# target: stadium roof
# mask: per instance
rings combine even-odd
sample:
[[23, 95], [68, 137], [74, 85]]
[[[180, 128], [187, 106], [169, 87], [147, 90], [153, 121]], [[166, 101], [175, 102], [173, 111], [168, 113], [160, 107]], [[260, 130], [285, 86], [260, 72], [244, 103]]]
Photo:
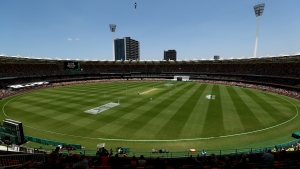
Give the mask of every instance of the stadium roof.
[[265, 56], [258, 58], [240, 58], [236, 59], [230, 58], [231, 59], [211, 60], [195, 60], [197, 59], [189, 60], [176, 60], [178, 61], [170, 60], [118, 60], [114, 61], [110, 60], [91, 60], [87, 59], [83, 60], [76, 59], [74, 60], [68, 58], [64, 59], [57, 58], [53, 59], [44, 57], [45, 58], [36, 58], [32, 56], [30, 57], [23, 57], [18, 55], [16, 56], [7, 56], [3, 54], [0, 54], [0, 62], [5, 63], [25, 63], [29, 64], [48, 63], [58, 63], [68, 61], [72, 61], [84, 63], [97, 64], [199, 64], [230, 63], [248, 63], [250, 62], [255, 63], [259, 63], [282, 62], [299, 62], [300, 60], [300, 53], [296, 53], [295, 55], [291, 55], [271, 56]]

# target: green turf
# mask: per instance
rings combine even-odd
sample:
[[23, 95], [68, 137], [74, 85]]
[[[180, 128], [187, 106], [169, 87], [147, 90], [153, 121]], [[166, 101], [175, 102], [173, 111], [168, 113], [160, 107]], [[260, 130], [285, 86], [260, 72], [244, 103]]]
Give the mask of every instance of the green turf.
[[[200, 149], [215, 149], [252, 146], [256, 147], [273, 145], [278, 139], [278, 144], [293, 139], [285, 136], [299, 130], [298, 126], [300, 119], [298, 115], [299, 101], [283, 96], [246, 88], [190, 82], [169, 82], [165, 81], [157, 82], [108, 82], [73, 85], [52, 88], [40, 90], [3, 99], [0, 103], [2, 109], [1, 118], [4, 119], [6, 114], [9, 118], [23, 122], [25, 134], [46, 139], [79, 144], [91, 149], [96, 148], [96, 144], [105, 142], [108, 147], [127, 146], [136, 151], [149, 151], [153, 148], [167, 148], [171, 151], [183, 151], [191, 148]], [[121, 104], [98, 114], [89, 114], [84, 111], [112, 102], [117, 103], [119, 99]], [[164, 86], [169, 83], [174, 85]], [[125, 89], [128, 84], [128, 90]]]

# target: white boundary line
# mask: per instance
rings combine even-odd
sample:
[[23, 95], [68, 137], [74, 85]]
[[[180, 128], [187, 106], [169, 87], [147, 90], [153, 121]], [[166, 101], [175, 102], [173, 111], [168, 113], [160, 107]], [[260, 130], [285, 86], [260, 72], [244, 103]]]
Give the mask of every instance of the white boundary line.
[[[92, 139], [96, 139], [110, 141], [118, 141], [137, 142], [172, 142], [187, 141], [206, 140], [218, 138], [225, 138], [230, 137], [243, 135], [255, 133], [267, 130], [280, 126], [289, 122], [293, 120], [297, 117], [299, 113], [298, 109], [295, 104], [284, 98], [279, 95], [272, 94], [270, 93], [265, 93], [267, 94], [275, 96], [288, 102], [294, 106], [296, 110], [296, 115], [290, 119], [286, 121], [276, 125], [261, 129], [248, 132], [234, 134], [221, 136], [215, 137], [195, 138], [180, 139], [162, 140], [146, 140], [126, 139], [118, 139], [102, 138], [98, 138], [79, 136], [73, 135], [60, 133], [46, 130], [41, 129], [33, 127], [26, 125], [22, 125], [25, 126], [32, 129], [49, 133], [54, 134], [65, 136], [80, 138]], [[24, 95], [25, 93], [19, 96], [15, 97], [4, 104], [2, 108], [2, 113], [3, 113], [5, 117], [9, 118], [9, 116], [7, 116], [4, 110], [5, 106], [11, 101]]]

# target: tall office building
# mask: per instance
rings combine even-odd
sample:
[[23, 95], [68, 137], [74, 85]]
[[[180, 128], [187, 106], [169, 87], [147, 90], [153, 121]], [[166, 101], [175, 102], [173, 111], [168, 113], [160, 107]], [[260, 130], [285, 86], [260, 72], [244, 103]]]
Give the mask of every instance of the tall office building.
[[140, 60], [140, 53], [139, 46], [139, 42], [135, 40], [130, 38], [131, 37], [127, 37], [120, 39], [116, 39], [114, 40], [115, 50], [115, 60]]
[[214, 58], [214, 60], [219, 60], [220, 58], [220, 56], [219, 55], [215, 55]]
[[169, 51], [164, 51], [164, 60], [172, 60], [176, 61], [176, 50], [167, 50]]

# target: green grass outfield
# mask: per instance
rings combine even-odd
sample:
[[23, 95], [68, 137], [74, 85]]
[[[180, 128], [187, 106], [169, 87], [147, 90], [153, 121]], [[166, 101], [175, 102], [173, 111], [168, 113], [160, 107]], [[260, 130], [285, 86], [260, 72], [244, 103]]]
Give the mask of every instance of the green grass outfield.
[[[149, 82], [109, 82], [71, 85], [40, 90], [3, 99], [0, 103], [1, 109], [1, 120], [6, 117], [23, 122], [24, 134], [46, 139], [83, 145], [88, 149], [96, 149], [97, 143], [105, 143], [107, 148], [120, 146], [125, 147], [130, 147], [131, 151], [150, 151], [154, 149], [166, 148], [170, 151], [185, 151], [193, 148], [198, 150], [207, 149], [232, 149], [255, 148], [273, 145], [293, 140], [291, 136], [292, 132], [300, 130], [300, 119], [298, 115], [299, 101], [287, 97], [252, 89], [246, 88], [190, 82], [179, 82], [163, 81], [157, 82], [151, 81]], [[120, 100], [120, 105], [97, 114], [90, 114], [84, 112], [111, 102], [116, 103]], [[128, 84], [128, 90], [125, 89]]]

